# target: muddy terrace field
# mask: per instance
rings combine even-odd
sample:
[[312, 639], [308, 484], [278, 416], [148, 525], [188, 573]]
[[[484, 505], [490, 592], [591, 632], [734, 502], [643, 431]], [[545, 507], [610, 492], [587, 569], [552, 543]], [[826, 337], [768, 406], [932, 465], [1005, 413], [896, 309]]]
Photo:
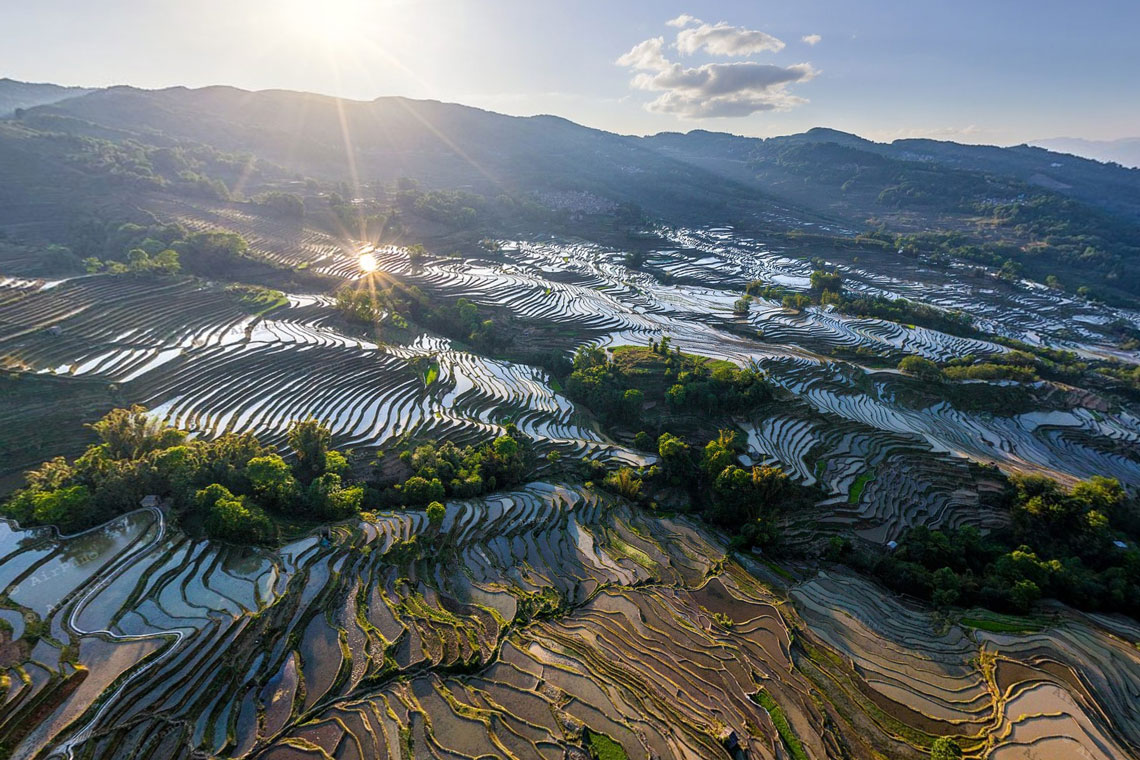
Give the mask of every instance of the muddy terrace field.
[[[727, 538], [693, 517], [655, 514], [580, 483], [538, 481], [516, 490], [449, 504], [438, 529], [418, 510], [370, 513], [278, 548], [241, 548], [190, 538], [156, 509], [142, 509], [75, 537], [5, 525], [0, 539], [4, 688], [0, 727], [12, 758], [582, 758], [596, 735], [617, 743], [628, 758], [920, 758], [938, 736], [957, 736], [970, 758], [1140, 757], [1140, 629], [1128, 617], [1084, 615], [1052, 603], [1031, 618], [935, 614], [837, 566], [824, 570], [728, 550]], [[940, 361], [1009, 351], [993, 340], [757, 299], [745, 317], [732, 308], [750, 280], [806, 290], [813, 265], [763, 241], [720, 229], [662, 229], [642, 267], [629, 267], [624, 251], [573, 240], [505, 240], [480, 258], [428, 257], [413, 263], [402, 246], [372, 249], [381, 271], [441, 300], [464, 298], [576, 345], [642, 345], [665, 336], [685, 352], [761, 367], [789, 399], [735, 420], [749, 464], [774, 464], [824, 495], [811, 509], [785, 517], [786, 544], [812, 546], [834, 534], [881, 546], [914, 525], [998, 527], [1005, 519], [981, 498], [999, 487], [991, 471], [1044, 474], [1065, 482], [1102, 474], [1140, 488], [1140, 422], [1134, 408], [1070, 386], [979, 382], [951, 395], [893, 369], [903, 353]], [[509, 420], [534, 440], [539, 453], [648, 465], [656, 455], [608, 437], [539, 367], [486, 356], [430, 333], [383, 341], [344, 326], [328, 293], [292, 293], [259, 314], [243, 308], [222, 285], [198, 279], [90, 275], [61, 280], [0, 278], [0, 358], [12, 382], [95, 383], [200, 437], [250, 430], [277, 446], [291, 421], [311, 414], [331, 427], [336, 445], [374, 451], [406, 435], [472, 444], [497, 434]], [[974, 314], [988, 334], [1135, 362], [1106, 326], [1120, 319], [1140, 329], [1140, 316], [1048, 290], [902, 262], [872, 271], [838, 263], [852, 292], [898, 296]], [[240, 231], [264, 260], [359, 284], [356, 256], [364, 249], [314, 229], [286, 239], [265, 221], [222, 206], [184, 210], [184, 224]], [[34, 426], [36, 409], [5, 405], [0, 416], [12, 430]], [[438, 549], [419, 556], [407, 548], [416, 536]]]

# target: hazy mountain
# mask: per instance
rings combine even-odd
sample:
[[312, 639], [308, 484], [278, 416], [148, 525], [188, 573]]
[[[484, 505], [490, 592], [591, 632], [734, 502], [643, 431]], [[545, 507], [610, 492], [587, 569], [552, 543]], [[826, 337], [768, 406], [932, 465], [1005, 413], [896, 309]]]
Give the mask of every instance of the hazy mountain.
[[1058, 152], [1080, 156], [1106, 162], [1115, 162], [1127, 167], [1140, 168], [1140, 137], [1126, 138], [1108, 141], [1098, 141], [1075, 138], [1060, 137], [1034, 141], [1033, 144]]
[[[409, 176], [428, 188], [471, 191], [488, 198], [527, 199], [554, 210], [570, 190], [601, 204], [634, 203], [658, 218], [684, 224], [720, 224], [779, 219], [788, 224], [819, 223], [855, 231], [884, 225], [893, 232], [965, 235], [974, 247], [945, 241], [945, 255], [966, 255], [997, 266], [1013, 255], [1039, 280], [1049, 276], [1132, 294], [1140, 277], [1140, 171], [1023, 145], [1007, 148], [918, 139], [881, 143], [822, 127], [795, 135], [762, 139], [702, 131], [629, 137], [588, 128], [554, 116], [513, 117], [461, 105], [393, 97], [360, 102], [292, 91], [245, 91], [230, 87], [175, 88], [153, 91], [117, 86], [22, 111], [18, 119], [0, 121], [0, 154], [6, 166], [23, 166], [7, 185], [7, 217], [26, 225], [64, 224], [76, 202], [97, 198], [131, 204], [135, 193], [169, 189], [213, 193], [211, 181], [248, 193], [246, 172], [271, 170], [278, 180], [312, 179], [373, 186]], [[86, 181], [114, 192], [84, 190]]]
[[826, 202], [826, 182], [806, 189], [796, 186], [806, 171], [854, 182], [849, 191], [861, 183], [869, 191], [876, 182], [880, 191], [890, 186], [900, 173], [946, 170], [971, 172], [1003, 177], [1050, 190], [1140, 220], [1140, 171], [1025, 145], [1010, 147], [971, 145], [926, 139], [902, 139], [883, 144], [828, 128], [816, 128], [801, 134], [762, 139], [695, 131], [687, 134], [663, 133], [645, 139], [648, 144], [672, 157], [734, 176], [741, 181], [756, 180], [779, 192], [772, 184], [782, 185], [802, 203], [814, 194]]
[[[873, 201], [902, 174], [925, 173], [933, 184], [942, 171], [975, 172], [1041, 187], [1140, 220], [1140, 172], [1025, 145], [1003, 148], [913, 138], [882, 144], [836, 130], [817, 128], [795, 135], [763, 139], [708, 132], [664, 133], [643, 139], [594, 130], [554, 116], [513, 117], [461, 105], [393, 97], [356, 101], [289, 91], [251, 92], [229, 87], [175, 88], [152, 91], [117, 86], [32, 109], [22, 119], [30, 125], [100, 137], [138, 136], [156, 144], [191, 140], [229, 151], [249, 153], [309, 176], [327, 179], [391, 180], [405, 175], [439, 187], [464, 187], [487, 193], [571, 189], [636, 200], [652, 210], [675, 212], [716, 208], [748, 187], [748, 194], [774, 194], [817, 209], [858, 215], [863, 212], [859, 191]], [[1009, 189], [996, 188], [995, 198]]]
[[191, 140], [227, 151], [249, 153], [307, 176], [334, 180], [387, 181], [406, 176], [436, 187], [471, 189], [490, 194], [570, 189], [590, 191], [612, 198], [635, 199], [658, 212], [682, 213], [717, 207], [744, 189], [725, 182], [724, 178], [664, 155], [639, 140], [591, 129], [554, 116], [513, 117], [460, 105], [385, 96], [369, 102], [344, 100], [315, 94], [281, 91], [250, 92], [228, 87], [148, 91], [118, 86], [26, 112], [21, 122], [29, 126], [100, 137], [137, 137], [157, 146]]
[[18, 109], [24, 109], [57, 102], [91, 92], [93, 90], [77, 87], [65, 87], [53, 84], [20, 82], [7, 78], [0, 78], [0, 118], [10, 117]]

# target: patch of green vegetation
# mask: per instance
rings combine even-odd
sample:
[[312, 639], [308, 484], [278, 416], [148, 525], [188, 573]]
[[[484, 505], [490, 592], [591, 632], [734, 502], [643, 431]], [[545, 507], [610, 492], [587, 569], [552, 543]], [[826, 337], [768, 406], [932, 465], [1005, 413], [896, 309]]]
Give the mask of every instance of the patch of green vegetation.
[[154, 224], [147, 226], [137, 224], [89, 220], [74, 226], [70, 238], [71, 249], [85, 271], [110, 273], [143, 272], [170, 274], [186, 271], [206, 277], [218, 278], [232, 274], [233, 263], [249, 257], [249, 246], [244, 238], [234, 233], [217, 231], [192, 232], [178, 224]]
[[381, 506], [421, 506], [450, 497], [467, 498], [520, 483], [534, 466], [532, 441], [512, 423], [507, 423], [504, 434], [491, 441], [461, 448], [449, 440], [439, 444], [433, 441], [411, 445], [399, 452], [398, 457], [408, 475], [386, 482], [374, 481], [370, 500]]
[[840, 312], [854, 316], [887, 320], [912, 328], [917, 325], [964, 337], [977, 337], [982, 334], [973, 325], [973, 318], [963, 312], [946, 310], [902, 298], [890, 299], [882, 296], [850, 295], [843, 292], [843, 277], [837, 273], [818, 270], [811, 274], [811, 287], [807, 295], [796, 293], [783, 286], [770, 286], [759, 280], [750, 282], [746, 288], [746, 296], [758, 296], [781, 302], [787, 308], [800, 309], [810, 304], [832, 305]]
[[429, 387], [438, 379], [440, 370], [439, 362], [432, 362], [425, 372], [424, 377], [425, 385]]
[[613, 348], [608, 357], [605, 350], [595, 346], [582, 347], [576, 354], [566, 385], [567, 394], [574, 400], [587, 406], [602, 420], [610, 424], [637, 424], [663, 433], [667, 422], [674, 426], [678, 418], [696, 415], [705, 423], [711, 415], [739, 414], [774, 398], [775, 390], [757, 367], [739, 368], [730, 362], [685, 354], [671, 348], [669, 337], [647, 347], [621, 346]]
[[751, 696], [751, 697], [767, 711], [782, 741], [794, 760], [810, 760], [802, 744], [794, 732], [782, 710], [772, 697], [762, 689]]
[[871, 469], [860, 474], [853, 483], [848, 494], [848, 504], [858, 504], [861, 498], [863, 492], [868, 483], [872, 482], [876, 476], [875, 470]]
[[773, 561], [765, 559], [760, 559], [761, 563], [778, 576], [789, 581], [795, 581], [796, 579], [794, 575]]
[[941, 609], [960, 604], [1025, 615], [1041, 597], [1052, 597], [1083, 610], [1140, 613], [1140, 599], [1134, 591], [1140, 586], [1140, 500], [1126, 491], [1117, 480], [1097, 476], [1068, 488], [1042, 475], [1012, 477], [1004, 499], [1012, 517], [1009, 526], [984, 535], [971, 526], [936, 531], [919, 525], [904, 533], [891, 553], [849, 551], [851, 564], [873, 573], [893, 589], [926, 599]]
[[983, 610], [960, 618], [959, 623], [964, 626], [995, 633], [1023, 633], [1036, 631], [1041, 629], [1042, 625], [1034, 619], [1009, 615], [996, 615]]
[[226, 292], [236, 297], [241, 307], [249, 313], [259, 316], [288, 304], [288, 299], [281, 291], [254, 285], [232, 284], [226, 287]]
[[67, 532], [81, 530], [138, 508], [146, 495], [161, 496], [190, 523], [201, 523], [210, 536], [243, 543], [268, 542], [277, 536], [277, 526], [269, 519], [272, 512], [290, 520], [340, 520], [358, 512], [363, 498], [363, 487], [344, 485], [341, 475], [349, 466], [343, 454], [329, 448], [332, 432], [315, 420], [295, 421], [287, 437], [296, 461], [291, 465], [251, 434], [225, 434], [212, 440], [190, 439], [186, 432], [169, 427], [136, 405], [128, 409], [114, 409], [91, 427], [100, 442], [88, 446], [83, 455], [71, 461], [59, 456], [26, 473], [26, 486], [14, 494], [0, 509], [0, 513], [25, 525], [52, 524]]
[[586, 745], [592, 760], [628, 760], [628, 756], [622, 746], [606, 735], [586, 729]]

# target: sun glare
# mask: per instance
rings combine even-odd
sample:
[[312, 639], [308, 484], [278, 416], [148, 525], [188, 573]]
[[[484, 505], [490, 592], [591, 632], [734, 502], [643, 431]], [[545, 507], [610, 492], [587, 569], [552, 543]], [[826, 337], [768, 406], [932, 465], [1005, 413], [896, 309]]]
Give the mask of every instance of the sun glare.
[[291, 0], [283, 5], [285, 16], [297, 31], [314, 42], [330, 45], [343, 45], [360, 33], [361, 19], [369, 13], [369, 6], [360, 0], [328, 0], [324, 2], [316, 2], [312, 0]]
[[359, 256], [358, 263], [362, 272], [367, 273], [372, 273], [378, 270], [378, 262], [373, 254], [369, 253], [364, 253]]

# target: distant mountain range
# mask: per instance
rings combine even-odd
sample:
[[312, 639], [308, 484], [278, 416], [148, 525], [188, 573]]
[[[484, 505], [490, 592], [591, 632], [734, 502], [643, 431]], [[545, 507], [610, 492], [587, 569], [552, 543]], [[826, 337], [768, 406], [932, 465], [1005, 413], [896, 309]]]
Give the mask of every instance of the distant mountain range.
[[1126, 138], [1108, 141], [1098, 141], [1075, 138], [1060, 137], [1033, 141], [1033, 144], [1053, 151], [1081, 156], [1105, 162], [1115, 162], [1127, 167], [1140, 168], [1140, 137]]
[[12, 116], [16, 110], [54, 103], [70, 97], [74, 97], [92, 92], [92, 90], [78, 87], [66, 87], [53, 84], [29, 83], [16, 81], [8, 78], [0, 78], [0, 119]]
[[[248, 196], [246, 166], [270, 169], [278, 181], [314, 180], [374, 188], [408, 176], [430, 189], [470, 191], [490, 198], [535, 198], [568, 191], [591, 194], [610, 204], [636, 204], [653, 216], [678, 224], [734, 223], [757, 215], [798, 225], [833, 224], [855, 231], [883, 226], [897, 232], [964, 236], [959, 242], [944, 238], [945, 250], [995, 264], [1013, 255], [1039, 276], [1068, 273], [1073, 282], [1094, 269], [1103, 286], [1140, 292], [1140, 288], [1140, 170], [1026, 145], [1005, 148], [923, 139], [879, 143], [833, 129], [815, 128], [801, 134], [763, 139], [700, 130], [635, 137], [591, 129], [556, 116], [514, 117], [462, 105], [394, 97], [357, 101], [283, 90], [253, 92], [224, 86], [146, 90], [123, 86], [87, 91], [0, 80], [0, 103], [23, 103], [15, 118], [0, 119], [0, 162], [11, 180], [0, 184], [0, 207], [25, 227], [47, 220], [57, 224], [94, 199], [123, 199], [140, 189], [191, 187], [218, 180]], [[983, 238], [991, 248], [974, 250]]]
[[[252, 92], [224, 86], [149, 90], [120, 86], [88, 92], [66, 88], [36, 90], [43, 104], [26, 110], [21, 121], [39, 128], [110, 139], [138, 137], [157, 145], [189, 140], [229, 151], [250, 153], [294, 171], [323, 179], [373, 181], [412, 176], [431, 186], [474, 189], [482, 192], [574, 189], [633, 199], [659, 211], [716, 207], [742, 190], [787, 198], [810, 209], [845, 215], [865, 213], [858, 191], [874, 196], [896, 183], [900, 171], [982, 172], [1049, 189], [1140, 221], [1140, 172], [1026, 145], [1004, 148], [921, 139], [878, 143], [835, 130], [816, 128], [802, 134], [762, 139], [699, 130], [638, 138], [592, 129], [555, 116], [512, 117], [462, 105], [393, 97], [356, 101], [282, 90]], [[33, 88], [52, 88], [1, 80], [0, 102], [30, 101]]]

